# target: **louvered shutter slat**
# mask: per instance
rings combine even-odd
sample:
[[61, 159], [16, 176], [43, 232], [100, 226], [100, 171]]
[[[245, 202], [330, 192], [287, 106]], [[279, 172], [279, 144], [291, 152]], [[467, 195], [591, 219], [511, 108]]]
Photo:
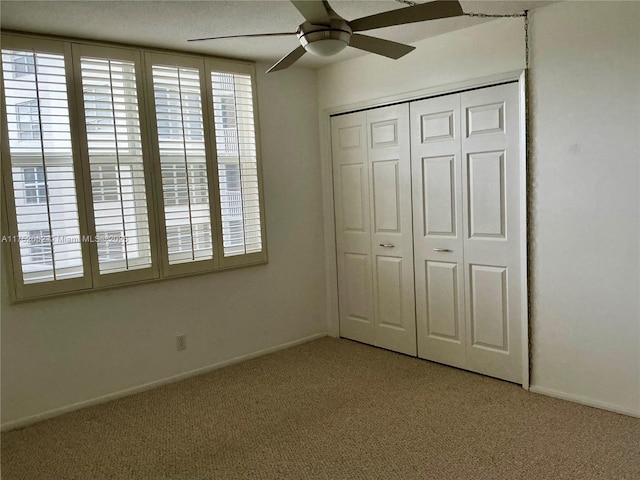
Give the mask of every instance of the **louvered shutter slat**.
[[[64, 55], [3, 49], [2, 54], [9, 149], [11, 165], [17, 227], [20, 242], [19, 249], [24, 284], [49, 282], [65, 278], [78, 278], [84, 275], [80, 238], [79, 219], [71, 142]], [[16, 62], [19, 57], [24, 63]]]
[[254, 120], [252, 83], [251, 76], [231, 73], [211, 72], [218, 164], [224, 252], [225, 257], [240, 255], [262, 251], [262, 239], [260, 217], [260, 209], [258, 185], [257, 155]]
[[96, 232], [99, 270], [101, 275], [152, 267], [150, 233], [144, 170], [135, 63], [131, 61], [86, 57], [80, 59], [86, 131]]
[[154, 65], [152, 69], [158, 141], [168, 256], [168, 265], [173, 265], [213, 259], [213, 245], [211, 237], [211, 220], [204, 134], [204, 124], [199, 69], [185, 67]]

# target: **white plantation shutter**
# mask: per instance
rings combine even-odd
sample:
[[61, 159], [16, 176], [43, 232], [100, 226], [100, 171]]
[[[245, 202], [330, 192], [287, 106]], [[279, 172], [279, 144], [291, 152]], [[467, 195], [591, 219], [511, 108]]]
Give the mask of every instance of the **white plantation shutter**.
[[215, 258], [212, 237], [212, 221], [203, 106], [200, 61], [190, 65], [173, 65], [168, 56], [152, 56], [151, 72], [155, 111], [156, 134], [162, 192], [162, 209], [164, 213], [165, 248], [166, 256], [164, 260], [172, 273], [182, 273], [203, 268], [211, 269]]
[[263, 252], [263, 232], [254, 111], [254, 99], [251, 75], [212, 71], [211, 78], [216, 140], [223, 246], [224, 258]]
[[137, 72], [135, 59], [117, 58], [131, 53], [102, 49], [104, 55], [91, 55], [92, 47], [84, 47], [75, 52], [79, 60], [82, 86], [82, 101], [86, 132], [86, 147], [90, 173], [94, 223], [97, 245], [98, 270], [101, 275], [151, 268], [153, 264], [152, 247], [142, 132], [138, 102]]
[[[37, 291], [43, 294], [88, 286], [85, 282], [63, 282], [69, 279], [82, 279], [85, 275], [80, 228], [80, 215], [77, 198], [76, 175], [71, 134], [69, 100], [67, 90], [67, 57], [62, 46], [56, 47], [57, 42], [50, 42], [44, 51], [40, 51], [36, 42], [24, 42], [34, 46], [29, 49], [13, 49], [4, 42], [8, 48], [2, 48], [2, 61], [5, 119], [10, 167], [10, 172], [4, 171], [10, 181], [14, 211], [9, 221], [14, 250], [18, 248], [19, 254], [12, 257], [22, 273], [18, 287], [54, 282], [58, 285], [44, 285]], [[22, 294], [31, 296], [28, 286]], [[58, 53], [48, 53], [56, 49]]]
[[10, 298], [19, 300], [262, 263], [267, 262], [254, 70], [252, 64], [195, 56], [184, 56], [85, 42], [79, 43], [21, 34], [3, 34], [0, 76], [0, 112], [3, 201], [3, 248], [8, 249]]

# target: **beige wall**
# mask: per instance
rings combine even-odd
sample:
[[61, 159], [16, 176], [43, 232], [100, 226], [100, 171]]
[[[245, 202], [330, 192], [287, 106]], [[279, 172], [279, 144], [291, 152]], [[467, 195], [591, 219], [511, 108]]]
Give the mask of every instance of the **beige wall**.
[[[294, 69], [270, 77], [263, 74], [269, 65], [258, 65], [258, 89], [270, 264], [231, 271], [14, 305], [8, 305], [5, 286], [2, 293], [1, 357], [2, 371], [2, 423], [11, 425], [24, 419], [139, 386], [326, 332], [324, 264], [316, 98], [316, 73], [310, 70]], [[187, 334], [187, 351], [176, 352], [176, 334]]]
[[[532, 243], [532, 321], [533, 361], [532, 384], [533, 390], [633, 414], [640, 414], [640, 265], [639, 250], [640, 228], [640, 147], [639, 48], [640, 3], [632, 2], [562, 2], [533, 11], [531, 25], [532, 191], [533, 206]], [[319, 70], [319, 111], [372, 102], [378, 99], [409, 97], [414, 93], [524, 68], [524, 32], [521, 18], [496, 21], [418, 42], [416, 51], [396, 62], [370, 55]], [[329, 178], [325, 158], [325, 180]], [[335, 320], [329, 331], [336, 331]]]

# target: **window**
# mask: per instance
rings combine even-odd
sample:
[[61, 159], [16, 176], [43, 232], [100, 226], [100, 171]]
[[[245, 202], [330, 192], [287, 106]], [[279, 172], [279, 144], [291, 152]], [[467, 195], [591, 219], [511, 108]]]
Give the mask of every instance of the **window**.
[[40, 137], [40, 124], [37, 100], [30, 100], [25, 102], [21, 102], [15, 105], [16, 111], [18, 132], [20, 140], [38, 140]]
[[[137, 81], [138, 71], [136, 57], [116, 49], [102, 50], [103, 56], [90, 55], [92, 49], [78, 49], [81, 76], [86, 133], [86, 153], [91, 173], [94, 219], [96, 232], [116, 232], [127, 240], [118, 251], [118, 262], [114, 262], [110, 244], [98, 241], [98, 261], [100, 274], [104, 275], [143, 269], [148, 269], [141, 277], [156, 277], [156, 271], [153, 267], [149, 220], [150, 207], [147, 201], [147, 189], [139, 109], [139, 101]], [[100, 284], [125, 282], [132, 277], [110, 275], [109, 279], [101, 276], [98, 280]]]
[[12, 63], [13, 78], [18, 78], [25, 75], [35, 73], [35, 61], [34, 57], [31, 53], [27, 52], [15, 52], [17, 53], [11, 57]]
[[[17, 297], [27, 297], [33, 292], [53, 293], [83, 288], [86, 280], [80, 232], [80, 221], [69, 117], [69, 108], [66, 78], [67, 60], [59, 44], [52, 42], [51, 49], [41, 52], [29, 52], [7, 48], [3, 39], [2, 57], [4, 78], [3, 91], [7, 114], [5, 121], [8, 134], [7, 151], [10, 165], [13, 206], [9, 207], [11, 234], [13, 245], [12, 258], [16, 292]], [[12, 75], [21, 62], [16, 63], [16, 57], [28, 57], [32, 59], [25, 64], [38, 67], [38, 75]], [[25, 141], [26, 132], [41, 132], [42, 141]], [[38, 284], [47, 284], [45, 288], [33, 289]]]
[[243, 218], [240, 172], [238, 166], [233, 164], [219, 164], [220, 186], [220, 195], [222, 202], [221, 213], [224, 220], [223, 225], [223, 230], [224, 246], [227, 251], [233, 251], [242, 247], [243, 243]]
[[[118, 285], [265, 262], [264, 228], [254, 114], [253, 67], [249, 64], [104, 46], [81, 44], [34, 37], [5, 35], [2, 39], [3, 97], [7, 114], [1, 118], [9, 137], [2, 148], [9, 161], [2, 174], [9, 178], [7, 214], [13, 278], [12, 293], [18, 299]], [[69, 78], [78, 80], [68, 85]]]
[[39, 266], [53, 266], [53, 255], [49, 231], [42, 229], [34, 230], [28, 232], [27, 244], [29, 245], [29, 266], [35, 270], [39, 270]]
[[[113, 123], [113, 106], [110, 95], [106, 94], [98, 88], [88, 86], [83, 89], [85, 120], [87, 132], [108, 132], [112, 131]], [[103, 86], [108, 85], [103, 82]]]
[[262, 252], [262, 222], [255, 125], [253, 107], [252, 76], [214, 71], [211, 75], [217, 150], [224, 251], [226, 257]]
[[191, 203], [201, 204], [208, 203], [208, 187], [207, 172], [205, 163], [189, 165], [187, 171], [178, 164], [173, 164], [167, 161], [162, 169], [163, 191], [165, 205], [187, 205], [191, 199]]
[[185, 62], [181, 65], [175, 65], [177, 59], [166, 56], [156, 56], [151, 58], [153, 64], [151, 70], [155, 104], [156, 134], [161, 175], [164, 218], [167, 238], [167, 270], [173, 265], [199, 262], [188, 270], [211, 268], [205, 262], [214, 260], [213, 243], [201, 244], [198, 249], [192, 233], [197, 229], [211, 229], [212, 213], [208, 203], [209, 189], [207, 166], [207, 150], [204, 138], [204, 111], [200, 61], [191, 66]]
[[115, 165], [110, 165], [96, 165], [92, 173], [92, 181], [91, 181], [94, 203], [109, 202], [120, 202], [121, 198], [120, 191], [120, 170], [127, 169], [127, 166], [120, 167]]
[[125, 257], [125, 250], [124, 245], [125, 239], [121, 231], [110, 231], [106, 232], [101, 232], [97, 233], [98, 255], [100, 262], [122, 261]]
[[191, 260], [191, 251], [209, 251], [212, 247], [212, 239], [210, 225], [197, 224], [192, 227], [188, 225], [171, 226], [167, 227], [167, 236], [169, 253], [177, 258], [181, 256], [188, 261]]
[[184, 205], [188, 204], [187, 174], [186, 170], [175, 164], [167, 163], [162, 170], [163, 192], [165, 205]]
[[169, 87], [162, 86], [161, 82], [157, 82], [154, 86], [154, 93], [156, 108], [158, 130], [158, 134], [165, 138], [175, 138], [179, 139], [183, 137], [191, 141], [203, 140], [203, 128], [202, 118], [198, 116], [189, 116], [177, 118], [176, 113], [181, 111], [182, 106], [187, 105], [192, 102], [195, 106], [200, 103], [200, 93], [190, 93], [187, 91], [177, 92]]
[[34, 167], [24, 167], [22, 168], [24, 183], [24, 199], [27, 204], [42, 204], [46, 203], [46, 188], [44, 170], [42, 166], [36, 166]]

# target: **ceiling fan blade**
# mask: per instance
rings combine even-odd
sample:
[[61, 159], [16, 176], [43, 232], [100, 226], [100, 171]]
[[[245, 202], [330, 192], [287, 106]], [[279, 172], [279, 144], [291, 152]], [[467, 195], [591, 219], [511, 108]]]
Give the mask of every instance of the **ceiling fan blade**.
[[324, 0], [291, 0], [291, 2], [303, 16], [306, 20], [315, 25], [319, 25], [330, 26], [331, 20], [326, 6]]
[[408, 7], [360, 18], [348, 23], [354, 32], [363, 31], [391, 26], [436, 19], [463, 15], [463, 11], [458, 1], [441, 0], [431, 2]]
[[352, 34], [349, 45], [353, 47], [390, 58], [397, 59], [409, 53], [415, 49], [415, 47], [383, 39], [360, 34]]
[[280, 36], [284, 36], [297, 35], [297, 32], [284, 32], [280, 33], [271, 33], [255, 34], [237, 35], [223, 36], [200, 38], [186, 40], [189, 42], [209, 40], [223, 39], [234, 38], [265, 37]]
[[266, 73], [268, 73], [285, 69], [292, 65], [307, 52], [302, 45], [297, 48], [285, 56], [269, 69]]

